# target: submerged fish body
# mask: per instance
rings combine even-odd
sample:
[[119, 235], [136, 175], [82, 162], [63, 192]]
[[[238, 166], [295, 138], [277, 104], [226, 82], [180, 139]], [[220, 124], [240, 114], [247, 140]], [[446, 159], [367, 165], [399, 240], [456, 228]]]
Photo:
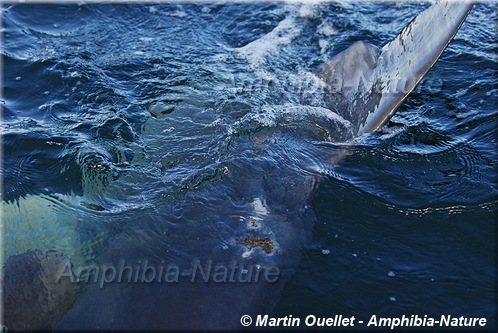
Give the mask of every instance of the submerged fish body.
[[[137, 230], [136, 226], [129, 226], [107, 246], [96, 265], [95, 274], [79, 295], [72, 309], [58, 325], [60, 329], [82, 327], [124, 329], [158, 329], [171, 328], [204, 329], [226, 329], [239, 327], [241, 315], [256, 315], [261, 312], [269, 313], [277, 301], [285, 282], [294, 272], [300, 261], [303, 248], [311, 242], [314, 217], [310, 202], [317, 183], [316, 177], [297, 174], [290, 160], [280, 162], [287, 167], [276, 169], [264, 158], [235, 157], [224, 165], [220, 181], [206, 184], [187, 193], [175, 207], [178, 215], [177, 226], [164, 231], [150, 226], [158, 216], [139, 215], [143, 222], [150, 227]], [[267, 156], [262, 148], [253, 138], [244, 143], [258, 149], [257, 156]], [[283, 134], [272, 133], [272, 140], [287, 140]], [[132, 273], [123, 270], [127, 266], [132, 266]], [[271, 149], [284, 144], [274, 142]], [[95, 296], [103, 298], [95, 304]], [[77, 277], [82, 272], [75, 270]]]
[[[130, 213], [119, 233], [97, 251], [98, 255], [91, 264], [81, 259], [73, 268], [67, 265], [57, 272], [59, 278], [72, 279], [71, 268], [83, 286], [73, 305], [55, 329], [241, 329], [240, 316], [270, 313], [286, 281], [298, 266], [303, 249], [311, 240], [314, 218], [311, 201], [320, 179], [313, 170], [314, 164], [303, 158], [316, 139], [345, 143], [352, 142], [362, 135], [376, 130], [386, 123], [406, 97], [432, 66], [456, 33], [473, 5], [465, 3], [443, 2], [433, 5], [412, 21], [396, 38], [381, 49], [364, 42], [357, 42], [318, 69], [315, 76], [323, 90], [323, 104], [318, 106], [309, 101], [301, 106], [283, 105], [278, 119], [268, 119], [278, 125], [232, 136], [227, 140], [223, 161], [216, 161], [210, 173], [192, 183], [188, 191], [180, 191], [158, 211], [156, 202], [151, 209], [139, 209]], [[285, 33], [294, 35], [287, 18], [267, 35], [276, 35], [278, 43], [286, 44]], [[247, 57], [249, 65], [256, 65], [261, 58], [249, 44], [236, 50]], [[334, 164], [350, 152], [345, 149], [337, 149], [322, 159]], [[158, 104], [152, 108], [151, 114], [157, 118], [172, 111], [166, 105]], [[81, 199], [87, 209], [105, 213], [106, 207], [89, 203]], [[293, 117], [291, 123], [285, 118], [286, 113], [299, 114], [303, 117], [300, 123]], [[106, 173], [105, 166], [95, 168], [86, 172]], [[153, 120], [143, 132], [156, 130]], [[403, 81], [402, 91], [393, 85]], [[157, 219], [166, 219], [159, 226]], [[277, 150], [286, 154], [273, 154]]]

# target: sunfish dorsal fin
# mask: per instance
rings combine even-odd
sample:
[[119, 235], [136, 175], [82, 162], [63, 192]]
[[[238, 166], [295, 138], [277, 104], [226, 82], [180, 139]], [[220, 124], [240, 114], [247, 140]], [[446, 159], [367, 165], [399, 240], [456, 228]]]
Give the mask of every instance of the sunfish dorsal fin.
[[319, 77], [327, 83], [327, 89], [324, 99], [328, 106], [353, 124], [352, 135], [357, 136], [377, 130], [387, 122], [401, 104], [435, 63], [457, 32], [474, 4], [468, 2], [452, 1], [446, 0], [434, 4], [420, 14], [408, 24], [395, 39], [387, 44], [380, 50], [374, 46], [363, 42], [358, 42], [337, 55], [319, 69]]

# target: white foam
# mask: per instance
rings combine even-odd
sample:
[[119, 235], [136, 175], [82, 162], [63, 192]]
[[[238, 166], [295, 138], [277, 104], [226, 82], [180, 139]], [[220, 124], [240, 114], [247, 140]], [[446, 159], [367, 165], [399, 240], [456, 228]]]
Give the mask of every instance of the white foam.
[[329, 37], [337, 34], [337, 31], [326, 21], [321, 24], [320, 25], [317, 30], [317, 34], [321, 34], [321, 35]]
[[320, 51], [320, 55], [324, 55], [327, 54], [331, 46], [331, 44], [328, 40], [324, 39], [320, 39], [319, 42]]
[[258, 67], [263, 61], [266, 56], [270, 54], [277, 54], [281, 46], [290, 44], [293, 39], [298, 36], [302, 29], [296, 25], [295, 20], [293, 16], [289, 16], [280, 22], [272, 31], [258, 39], [242, 47], [235, 49], [241, 57], [245, 58], [253, 67]]
[[180, 18], [184, 18], [188, 17], [188, 14], [186, 12], [179, 10], [178, 10], [174, 12], [169, 14], [169, 16], [174, 17]]
[[325, 21], [317, 27], [317, 35], [320, 35], [324, 37], [319, 39], [320, 53], [322, 55], [326, 55], [331, 48], [333, 44], [331, 37], [337, 34], [337, 31], [326, 21]]
[[155, 39], [156, 38], [148, 37], [141, 37], [138, 39], [142, 42], [149, 43], [154, 41]]
[[300, 7], [297, 13], [298, 17], [301, 18], [316, 18], [320, 16], [320, 12], [317, 7], [318, 0], [315, 4], [310, 1], [309, 3], [303, 3]]

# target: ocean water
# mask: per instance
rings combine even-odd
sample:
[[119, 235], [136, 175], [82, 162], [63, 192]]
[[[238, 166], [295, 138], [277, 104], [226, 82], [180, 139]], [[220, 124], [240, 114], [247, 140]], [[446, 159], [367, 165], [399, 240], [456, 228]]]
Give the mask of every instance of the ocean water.
[[366, 320], [372, 315], [392, 317], [408, 315], [485, 317], [488, 330], [496, 326], [497, 299], [496, 248], [497, 77], [496, 4], [489, 2], [477, 3], [451, 44], [427, 76], [383, 129], [356, 142], [334, 142], [335, 119], [328, 111], [313, 74], [317, 67], [359, 39], [381, 47], [394, 38], [409, 21], [429, 5], [425, 3], [340, 1], [308, 4], [274, 2], [235, 3], [31, 4], [2, 4], [2, 44], [3, 260], [33, 248], [61, 251], [70, 257], [75, 267], [96, 260], [124, 235], [144, 242], [147, 251], [154, 254], [156, 241], [188, 257], [209, 254], [213, 246], [227, 249], [240, 234], [240, 220], [273, 218], [289, 226], [264, 231], [268, 237], [302, 233], [306, 236], [296, 237], [297, 268], [277, 298], [273, 316], [352, 316]]

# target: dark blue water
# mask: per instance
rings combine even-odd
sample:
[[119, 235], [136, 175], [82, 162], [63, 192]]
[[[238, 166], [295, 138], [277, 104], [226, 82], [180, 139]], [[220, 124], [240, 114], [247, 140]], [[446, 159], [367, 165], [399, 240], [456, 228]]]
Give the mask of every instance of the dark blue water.
[[[312, 78], [315, 68], [356, 41], [364, 40], [380, 47], [395, 37], [427, 4], [338, 2], [309, 5], [261, 2], [250, 4], [175, 3], [118, 5], [2, 4], [2, 32], [3, 241], [4, 259], [32, 248], [62, 250], [76, 265], [97, 260], [113, 240], [125, 235], [159, 234], [179, 252], [200, 256], [213, 246], [202, 238], [208, 235], [220, 247], [230, 243], [236, 221], [250, 216], [249, 208], [258, 208], [257, 198], [279, 216], [310, 209], [298, 219], [313, 236], [306, 241], [297, 272], [290, 278], [275, 308], [274, 316], [355, 316], [366, 321], [372, 314], [388, 316], [412, 315], [486, 317], [488, 329], [496, 326], [496, 207], [497, 79], [496, 8], [493, 3], [477, 3], [448, 49], [390, 122], [380, 131], [355, 144], [331, 143], [335, 131], [326, 125], [331, 121]], [[305, 184], [310, 178], [318, 185], [316, 190]]]

